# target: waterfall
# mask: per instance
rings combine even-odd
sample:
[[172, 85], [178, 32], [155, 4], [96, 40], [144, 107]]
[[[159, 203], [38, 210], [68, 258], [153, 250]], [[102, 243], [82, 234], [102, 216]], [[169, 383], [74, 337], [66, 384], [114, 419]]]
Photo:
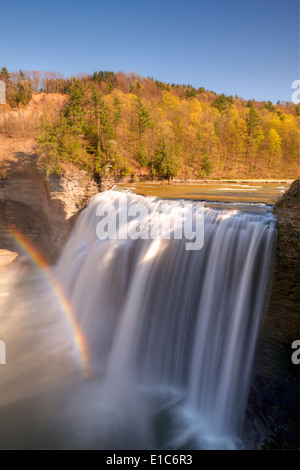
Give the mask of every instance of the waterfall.
[[[242, 448], [241, 432], [251, 380], [255, 350], [264, 304], [275, 231], [274, 219], [270, 211], [259, 215], [203, 207], [200, 217], [204, 234], [203, 246], [198, 249], [187, 249], [187, 236], [176, 237], [174, 230], [169, 237], [128, 237], [128, 228], [135, 234], [136, 218], [133, 214], [126, 220], [122, 209], [141, 214], [147, 212], [142, 221], [145, 227], [161, 227], [167, 219], [183, 223], [190, 215], [180, 218], [178, 208], [185, 206], [186, 201], [167, 201], [111, 190], [93, 197], [88, 206], [80, 215], [58, 261], [51, 273], [70, 304], [88, 351], [87, 370], [90, 377], [78, 382], [78, 393], [72, 385], [73, 406], [68, 399], [61, 416], [65, 423], [63, 428], [70, 439], [60, 446], [89, 446], [106, 449], [137, 448], [197, 449]], [[113, 229], [114, 238], [99, 239], [99, 212], [120, 216]], [[72, 422], [73, 434], [66, 430], [68, 422]], [[193, 212], [190, 230], [196, 220]], [[78, 428], [84, 437], [78, 437]], [[63, 341], [60, 336], [56, 344]]]

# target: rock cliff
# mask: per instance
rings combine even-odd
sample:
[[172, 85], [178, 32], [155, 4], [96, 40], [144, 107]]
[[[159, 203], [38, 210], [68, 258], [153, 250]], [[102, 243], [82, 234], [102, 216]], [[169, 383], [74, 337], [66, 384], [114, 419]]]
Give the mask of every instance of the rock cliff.
[[24, 150], [24, 141], [20, 139], [10, 139], [9, 143], [12, 150], [6, 154], [7, 158], [1, 160], [0, 185], [0, 248], [17, 252], [22, 252], [16, 240], [15, 234], [19, 232], [51, 263], [56, 259], [72, 226], [72, 218], [81, 208], [85, 206], [90, 196], [97, 193], [99, 189], [96, 183], [91, 182], [85, 172], [74, 169], [68, 169], [62, 177], [52, 175], [48, 177], [42, 172], [38, 170], [36, 159], [36, 144], [34, 139], [28, 141]]
[[273, 264], [268, 307], [266, 311], [257, 350], [254, 381], [250, 394], [244, 430], [244, 436], [248, 448], [267, 448], [290, 449], [299, 447], [299, 366], [292, 363], [291, 358], [292, 352], [291, 345], [293, 341], [300, 338], [299, 330], [300, 264], [300, 180], [297, 180], [275, 205], [273, 211], [277, 218], [278, 239]]

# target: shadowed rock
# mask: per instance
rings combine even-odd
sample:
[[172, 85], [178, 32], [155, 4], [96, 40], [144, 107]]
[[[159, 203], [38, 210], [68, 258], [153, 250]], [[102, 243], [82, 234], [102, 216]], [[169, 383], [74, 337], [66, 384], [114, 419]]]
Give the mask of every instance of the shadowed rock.
[[291, 345], [294, 340], [299, 339], [299, 302], [300, 294], [299, 290], [300, 276], [300, 198], [299, 194], [300, 186], [300, 180], [296, 180], [290, 188], [274, 206], [274, 213], [277, 218], [278, 237], [275, 258], [273, 264], [273, 279], [269, 303], [265, 317], [257, 350], [255, 379], [250, 395], [245, 424], [244, 433], [248, 448], [264, 448], [295, 449], [299, 447], [299, 366], [292, 363], [291, 358], [292, 352]]

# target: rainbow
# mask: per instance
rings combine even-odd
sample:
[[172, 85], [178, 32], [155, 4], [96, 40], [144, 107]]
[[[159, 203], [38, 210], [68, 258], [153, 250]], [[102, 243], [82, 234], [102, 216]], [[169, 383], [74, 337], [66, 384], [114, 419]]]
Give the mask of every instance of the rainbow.
[[[49, 264], [45, 258], [41, 254], [22, 234], [13, 228], [6, 225], [5, 227], [17, 244], [33, 263], [42, 273], [44, 277], [48, 282], [52, 290], [59, 302], [72, 332], [80, 363], [80, 367], [83, 372], [86, 378], [88, 374], [89, 353], [86, 341], [72, 309], [72, 307], [69, 301], [65, 295], [61, 287], [49, 270]], [[3, 223], [0, 223], [3, 227]]]

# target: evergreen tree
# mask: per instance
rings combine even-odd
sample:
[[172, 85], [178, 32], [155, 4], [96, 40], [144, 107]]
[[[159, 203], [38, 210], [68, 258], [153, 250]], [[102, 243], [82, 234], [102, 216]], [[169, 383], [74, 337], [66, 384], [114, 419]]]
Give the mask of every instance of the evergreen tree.
[[209, 154], [204, 154], [200, 167], [199, 173], [199, 177], [206, 177], [210, 175], [212, 167], [212, 163], [208, 155]]
[[115, 136], [113, 127], [112, 127], [110, 115], [103, 99], [103, 96], [99, 89], [93, 86], [92, 91], [91, 104], [92, 114], [90, 118], [89, 124], [86, 130], [86, 136], [89, 142], [89, 152], [94, 154], [95, 162], [95, 169], [97, 174], [101, 174], [104, 171], [108, 171], [112, 168], [110, 155], [111, 153], [111, 143]]
[[248, 134], [249, 137], [253, 137], [256, 135], [261, 123], [261, 121], [260, 117], [258, 113], [252, 105], [249, 109], [249, 112], [246, 118], [246, 122]]
[[227, 109], [228, 105], [228, 101], [225, 95], [224, 94], [220, 94], [222, 95], [218, 96], [212, 104], [213, 107], [217, 108], [220, 112], [224, 112]]
[[192, 88], [188, 88], [186, 91], [186, 96], [187, 100], [189, 98], [195, 97], [197, 94], [197, 90], [195, 88], [191, 87]]
[[40, 128], [40, 134], [38, 139], [39, 147], [38, 152], [40, 165], [45, 169], [48, 175], [52, 173], [61, 174], [62, 172], [62, 164], [65, 162], [73, 164], [91, 173], [91, 162], [84, 144], [76, 133], [74, 133], [66, 118], [63, 114], [55, 123], [51, 124], [46, 122], [44, 118], [42, 118]]
[[97, 89], [93, 87], [92, 97], [91, 102], [92, 100], [92, 106], [94, 114], [94, 120], [97, 130], [97, 134], [99, 142], [100, 142], [101, 150], [104, 151], [107, 149], [107, 142], [114, 138], [114, 131], [112, 126], [109, 112], [107, 107], [104, 102], [102, 93]]
[[107, 89], [107, 93], [109, 94], [113, 91], [114, 87], [113, 83], [112, 82], [111, 80], [108, 84]]
[[179, 158], [176, 156], [172, 150], [168, 149], [166, 141], [164, 137], [160, 137], [153, 157], [149, 164], [151, 176], [157, 176], [169, 179], [176, 177], [180, 171], [180, 167], [181, 167]]
[[139, 143], [136, 159], [140, 164], [143, 167], [147, 167], [148, 163], [148, 157], [146, 149], [144, 144], [141, 140]]
[[285, 115], [280, 111], [278, 111], [277, 114], [280, 120], [283, 121], [285, 119]]
[[141, 85], [139, 81], [137, 81], [136, 84], [136, 94], [137, 96], [141, 96]]
[[17, 85], [17, 89], [16, 93], [12, 96], [10, 100], [11, 104], [13, 107], [19, 105], [17, 104], [27, 105], [31, 99], [32, 97], [32, 83], [30, 79], [28, 78], [25, 82], [25, 77], [22, 71], [20, 71], [20, 78]]
[[265, 108], [272, 112], [276, 111], [275, 110], [275, 108], [272, 102], [270, 101], [269, 101], [265, 104]]
[[55, 172], [59, 175], [61, 171], [61, 167], [59, 164], [60, 155], [59, 154], [59, 144], [55, 130], [55, 128], [49, 124], [42, 118], [40, 129], [40, 135], [38, 139], [39, 147], [38, 153], [40, 158], [39, 163], [41, 166], [41, 163], [46, 170], [47, 175]]
[[65, 110], [64, 114], [68, 121], [68, 123], [74, 133], [83, 134], [85, 129], [85, 114], [86, 114], [84, 106], [85, 104], [85, 93], [83, 87], [82, 82], [78, 81], [76, 83], [70, 86], [69, 98], [69, 103]]
[[7, 85], [10, 80], [10, 75], [6, 67], [3, 67], [0, 72], [0, 80], [2, 80], [6, 82]]
[[121, 121], [122, 117], [122, 112], [121, 101], [116, 97], [115, 96], [113, 103], [114, 109], [115, 109], [113, 117], [113, 120], [115, 124]]
[[142, 136], [147, 127], [148, 128], [153, 127], [153, 123], [150, 115], [146, 109], [143, 104], [142, 100], [143, 99], [139, 96], [136, 97], [135, 106], [135, 111], [137, 119], [137, 130], [139, 142], [141, 142]]

